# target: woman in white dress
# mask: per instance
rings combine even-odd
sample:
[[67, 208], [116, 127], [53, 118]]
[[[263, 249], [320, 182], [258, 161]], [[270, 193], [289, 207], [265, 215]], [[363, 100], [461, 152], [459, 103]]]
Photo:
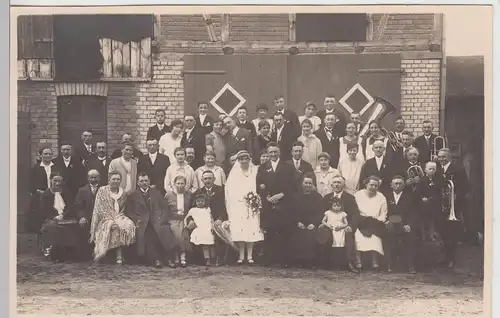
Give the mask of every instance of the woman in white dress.
[[346, 151], [348, 155], [339, 160], [338, 170], [342, 176], [345, 180], [345, 191], [353, 195], [354, 195], [359, 188], [359, 181], [361, 172], [364, 162], [358, 155], [360, 150], [359, 145], [355, 143], [352, 143], [347, 145]]
[[387, 221], [387, 202], [385, 196], [378, 191], [381, 181], [377, 176], [370, 176], [366, 182], [366, 189], [358, 191], [355, 195], [355, 199], [359, 209], [360, 215], [358, 228], [355, 234], [355, 240], [357, 249], [356, 258], [356, 268], [362, 269], [360, 252], [371, 252], [372, 268], [379, 269], [377, 254], [384, 255], [382, 240], [385, 230], [385, 225]]
[[362, 144], [362, 138], [357, 137], [356, 129], [356, 125], [353, 121], [346, 124], [346, 135], [340, 138], [339, 139], [339, 163], [344, 159], [348, 159], [347, 146], [354, 143], [354, 144], [358, 145], [358, 151], [356, 157], [360, 161], [364, 162], [365, 160], [362, 149], [361, 142]]
[[225, 187], [226, 195], [226, 205], [232, 240], [239, 246], [239, 258], [236, 264], [243, 264], [245, 257], [245, 248], [246, 246], [247, 260], [249, 264], [254, 264], [253, 257], [253, 249], [254, 243], [264, 240], [263, 232], [260, 227], [260, 214], [253, 211], [248, 207], [244, 198], [249, 192], [257, 193], [256, 186], [257, 167], [252, 164], [249, 152], [242, 150], [237, 155], [237, 162], [233, 167], [230, 173]]

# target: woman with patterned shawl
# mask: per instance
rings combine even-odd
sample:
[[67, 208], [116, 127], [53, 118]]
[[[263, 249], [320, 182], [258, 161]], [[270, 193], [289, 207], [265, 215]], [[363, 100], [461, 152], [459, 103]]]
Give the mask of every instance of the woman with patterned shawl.
[[124, 190], [120, 185], [122, 177], [120, 173], [113, 171], [108, 174], [109, 184], [99, 189], [96, 196], [90, 233], [90, 242], [95, 243], [94, 254], [94, 260], [99, 260], [109, 251], [116, 248], [116, 264], [123, 265], [123, 247], [131, 245], [135, 242], [136, 225], [124, 213], [126, 200], [127, 196]]

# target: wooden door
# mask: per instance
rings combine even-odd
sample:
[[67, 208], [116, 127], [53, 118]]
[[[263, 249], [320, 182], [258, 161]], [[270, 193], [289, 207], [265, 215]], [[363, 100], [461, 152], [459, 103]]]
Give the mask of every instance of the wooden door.
[[[209, 102], [209, 114], [216, 117], [222, 112], [210, 104], [210, 102], [227, 83], [244, 98], [245, 102], [239, 106], [247, 106], [249, 118], [254, 118], [256, 114], [256, 104], [263, 102], [267, 103], [270, 108], [275, 95], [282, 94], [286, 96], [287, 83], [286, 56], [270, 55], [243, 55], [231, 56], [209, 55], [193, 55], [184, 57], [185, 113], [196, 113], [196, 106], [198, 102], [203, 101]], [[239, 102], [229, 90], [225, 93], [221, 95], [220, 103], [224, 111], [229, 114]]]
[[75, 145], [81, 142], [81, 135], [84, 130], [90, 130], [93, 134], [93, 142], [102, 141], [106, 141], [106, 98], [99, 96], [63, 96], [58, 98], [59, 145], [62, 141], [69, 142]]

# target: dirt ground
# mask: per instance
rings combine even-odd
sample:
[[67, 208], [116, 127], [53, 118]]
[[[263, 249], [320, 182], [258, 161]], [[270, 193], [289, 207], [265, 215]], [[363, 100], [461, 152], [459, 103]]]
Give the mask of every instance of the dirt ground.
[[483, 311], [483, 284], [479, 276], [482, 266], [482, 253], [479, 247], [461, 246], [461, 258], [455, 271], [438, 270], [414, 275], [399, 273], [392, 274], [367, 272], [357, 275], [345, 272], [318, 270], [281, 269], [243, 266], [209, 268], [195, 266], [184, 269], [158, 269], [142, 266], [118, 266], [87, 263], [79, 264], [51, 264], [33, 252], [33, 237], [22, 235], [18, 237], [17, 279], [18, 297], [18, 314], [103, 315], [120, 314], [145, 315], [149, 314], [166, 315], [170, 314], [203, 315], [308, 315], [357, 316], [388, 315], [393, 316], [450, 315], [481, 315]]

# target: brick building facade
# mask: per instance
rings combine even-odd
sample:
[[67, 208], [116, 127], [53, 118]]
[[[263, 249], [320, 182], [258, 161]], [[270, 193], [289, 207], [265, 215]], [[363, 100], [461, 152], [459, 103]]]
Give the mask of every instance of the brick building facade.
[[31, 125], [30, 148], [31, 161], [35, 161], [37, 148], [40, 143], [50, 143], [57, 154], [61, 125], [58, 110], [58, 97], [78, 95], [100, 96], [106, 99], [106, 136], [110, 151], [118, 146], [120, 136], [125, 132], [132, 132], [140, 149], [144, 150], [147, 127], [154, 125], [154, 110], [161, 108], [166, 109], [168, 121], [182, 117], [186, 108], [185, 101], [184, 56], [189, 55], [221, 55], [228, 54], [225, 48], [230, 48], [232, 55], [290, 55], [293, 49], [298, 51], [298, 55], [310, 55], [396, 53], [401, 55], [401, 85], [400, 112], [410, 129], [419, 135], [422, 119], [431, 119], [439, 130], [443, 120], [439, 110], [442, 100], [441, 80], [442, 66], [442, 15], [424, 14], [387, 14], [367, 15], [366, 40], [353, 42], [313, 42], [297, 41], [298, 27], [296, 14], [248, 15], [215, 15], [207, 16], [201, 15], [167, 15], [155, 16], [155, 36], [152, 42], [152, 75], [150, 79], [105, 79], [95, 82], [62, 82], [47, 78], [30, 79], [20, 78], [18, 82], [18, 93], [19, 109], [29, 109]]

